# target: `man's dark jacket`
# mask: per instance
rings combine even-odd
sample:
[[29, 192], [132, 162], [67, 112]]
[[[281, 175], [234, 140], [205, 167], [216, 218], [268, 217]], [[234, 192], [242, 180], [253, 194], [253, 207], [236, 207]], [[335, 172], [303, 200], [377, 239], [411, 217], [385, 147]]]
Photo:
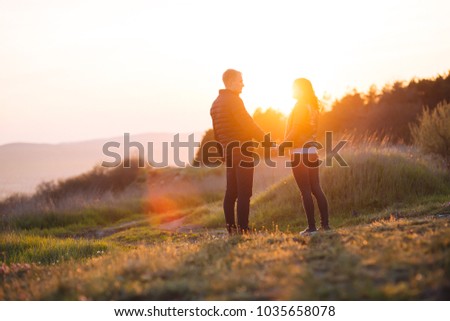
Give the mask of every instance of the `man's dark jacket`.
[[245, 142], [254, 139], [259, 142], [263, 141], [264, 133], [258, 125], [253, 120], [246, 110], [243, 102], [237, 93], [227, 89], [219, 90], [219, 95], [213, 103], [210, 112], [212, 119], [215, 138], [225, 149], [226, 145], [233, 141], [237, 141], [241, 144]]

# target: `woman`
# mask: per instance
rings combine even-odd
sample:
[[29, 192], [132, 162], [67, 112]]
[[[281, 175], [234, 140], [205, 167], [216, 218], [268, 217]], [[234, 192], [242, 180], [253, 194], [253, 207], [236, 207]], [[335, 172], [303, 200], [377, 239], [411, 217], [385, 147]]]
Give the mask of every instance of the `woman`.
[[314, 215], [314, 205], [312, 195], [316, 198], [320, 212], [321, 224], [321, 230], [330, 230], [328, 219], [328, 203], [319, 183], [319, 161], [315, 142], [317, 131], [317, 125], [319, 110], [318, 100], [316, 96], [310, 81], [304, 78], [300, 78], [294, 81], [293, 88], [293, 96], [297, 101], [289, 117], [287, 124], [285, 142], [293, 142], [293, 148], [291, 153], [293, 174], [296, 182], [301, 192], [303, 202], [303, 206], [307, 217], [308, 227], [299, 234], [304, 235], [310, 235], [317, 232]]

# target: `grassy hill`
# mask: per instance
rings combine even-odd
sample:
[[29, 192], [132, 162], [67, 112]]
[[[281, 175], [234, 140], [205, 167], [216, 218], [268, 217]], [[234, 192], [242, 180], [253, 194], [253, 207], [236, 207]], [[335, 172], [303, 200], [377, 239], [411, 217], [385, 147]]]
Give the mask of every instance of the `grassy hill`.
[[[0, 204], [1, 223], [0, 236], [0, 299], [7, 300], [184, 300], [263, 299], [268, 300], [449, 299], [450, 281], [450, 174], [432, 159], [417, 153], [411, 148], [349, 148], [344, 156], [350, 166], [322, 168], [321, 174], [322, 184], [330, 202], [332, 231], [309, 237], [299, 237], [298, 232], [306, 224], [299, 194], [288, 169], [257, 168], [250, 220], [255, 231], [253, 235], [228, 237], [224, 234], [221, 201], [224, 185], [224, 170], [203, 168], [122, 170], [99, 172], [93, 171], [72, 179], [49, 185], [34, 196], [9, 198]], [[121, 184], [112, 184], [111, 178], [120, 179]], [[100, 188], [99, 182], [110, 182]]]
[[[103, 145], [108, 142], [115, 142], [120, 144], [120, 148], [110, 149], [124, 157], [124, 136], [122, 136], [55, 144], [21, 143], [15, 143], [0, 145], [0, 201], [13, 193], [32, 193], [41, 182], [61, 178], [65, 179], [89, 170], [93, 164], [99, 164], [103, 161], [112, 161], [102, 151]], [[162, 154], [163, 143], [173, 141], [175, 133], [165, 133], [151, 132], [140, 134], [131, 134], [131, 141], [141, 143], [145, 150], [145, 155], [141, 155], [146, 159], [149, 152], [148, 143], [153, 142], [153, 157], [156, 162], [162, 160]], [[183, 148], [180, 152], [179, 159], [186, 162], [189, 158], [187, 150]], [[170, 165], [174, 164], [173, 152], [169, 148], [168, 161]], [[187, 141], [189, 133], [180, 133], [180, 141]], [[194, 137], [198, 142], [202, 133], [194, 132]]]

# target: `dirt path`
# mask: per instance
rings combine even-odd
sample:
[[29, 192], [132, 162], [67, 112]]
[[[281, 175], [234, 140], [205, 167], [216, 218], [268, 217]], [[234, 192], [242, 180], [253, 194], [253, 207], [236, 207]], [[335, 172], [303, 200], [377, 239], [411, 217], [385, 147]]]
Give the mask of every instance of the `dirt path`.
[[[148, 226], [153, 229], [153, 228], [164, 231], [168, 231], [178, 233], [206, 233], [218, 236], [226, 236], [227, 232], [223, 229], [209, 229], [204, 227], [200, 225], [192, 224], [183, 225], [185, 218], [183, 217], [178, 219], [168, 222], [160, 224], [156, 226]], [[92, 239], [100, 239], [125, 230], [143, 225], [148, 225], [148, 220], [144, 219], [127, 222], [117, 225], [99, 229], [86, 231], [76, 236], [78, 237]]]
[[220, 236], [226, 236], [227, 232], [223, 229], [208, 229], [200, 225], [193, 224], [189, 224], [183, 225], [185, 219], [184, 217], [167, 223], [160, 224], [157, 228], [161, 230], [170, 231], [180, 233], [207, 233], [211, 235]]
[[157, 227], [158, 229], [163, 230], [177, 232], [183, 232], [196, 231], [202, 229], [203, 229], [203, 227], [199, 225], [187, 224], [189, 225], [183, 225], [185, 218], [183, 217], [166, 223], [161, 224]]
[[78, 237], [87, 238], [94, 238], [96, 239], [106, 237], [113, 234], [141, 225], [145, 224], [148, 222], [145, 218], [141, 220], [137, 220], [120, 224], [115, 226], [108, 227], [96, 230], [90, 230], [78, 235]]

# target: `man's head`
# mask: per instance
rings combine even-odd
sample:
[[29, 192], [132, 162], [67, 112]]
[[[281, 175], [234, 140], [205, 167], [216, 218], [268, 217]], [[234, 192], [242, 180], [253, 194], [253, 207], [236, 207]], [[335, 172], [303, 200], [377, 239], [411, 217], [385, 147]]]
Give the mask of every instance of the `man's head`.
[[233, 69], [229, 69], [224, 72], [224, 73], [222, 77], [223, 83], [224, 81], [225, 88], [230, 90], [239, 94], [241, 93], [244, 86], [241, 72], [238, 71]]

